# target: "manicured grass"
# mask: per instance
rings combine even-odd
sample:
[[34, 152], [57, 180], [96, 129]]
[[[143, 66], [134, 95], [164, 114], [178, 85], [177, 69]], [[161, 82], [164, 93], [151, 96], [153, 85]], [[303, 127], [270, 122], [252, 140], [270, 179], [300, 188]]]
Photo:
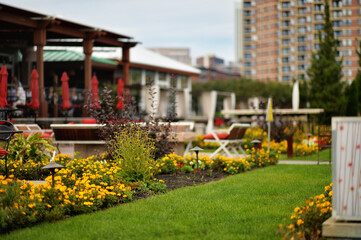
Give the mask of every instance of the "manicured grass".
[[[315, 154], [304, 156], [302, 156], [290, 158], [287, 157], [287, 154], [281, 154], [281, 156], [280, 160], [297, 160], [314, 161], [318, 161], [318, 156], [316, 152]], [[320, 150], [319, 156], [319, 160], [322, 161], [328, 162], [331, 156], [331, 162], [332, 160], [332, 155], [330, 156], [331, 149], [325, 149], [321, 151]]]
[[92, 214], [78, 216], [54, 223], [46, 223], [0, 236], [1, 239], [78, 239], [214, 239], [280, 239], [276, 232], [278, 225], [283, 222], [283, 218], [289, 217], [295, 207], [304, 203], [306, 199], [322, 192], [324, 187], [331, 182], [331, 165], [278, 165], [252, 171], [228, 177], [220, 181], [193, 187], [189, 187], [175, 190], [162, 195], [136, 201]]

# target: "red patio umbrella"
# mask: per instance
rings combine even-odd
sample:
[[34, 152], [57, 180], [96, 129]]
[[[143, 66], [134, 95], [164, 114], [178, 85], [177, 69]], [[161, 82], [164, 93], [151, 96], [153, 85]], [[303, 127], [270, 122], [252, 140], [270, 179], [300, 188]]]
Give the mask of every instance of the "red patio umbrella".
[[30, 89], [32, 93], [32, 97], [30, 103], [27, 105], [31, 107], [30, 108], [34, 109], [38, 109], [40, 105], [39, 100], [39, 91], [38, 80], [39, 76], [36, 70], [37, 69], [33, 69], [30, 78], [31, 78]]
[[123, 93], [124, 89], [124, 84], [122, 79], [120, 78], [119, 77], [118, 82], [117, 96], [118, 100], [117, 107], [119, 110], [123, 110], [124, 109], [124, 105], [123, 101], [124, 95]]
[[69, 109], [71, 107], [69, 99], [69, 83], [68, 85], [69, 78], [66, 72], [63, 72], [61, 79], [62, 85], [62, 101], [63, 99], [62, 107], [65, 111], [65, 109]]
[[92, 94], [93, 101], [92, 105], [98, 107], [99, 107], [99, 97], [98, 95], [99, 91], [98, 87], [99, 83], [97, 78], [95, 74], [92, 78], [91, 82], [92, 88], [91, 92]]
[[5, 65], [4, 64], [1, 68], [0, 73], [0, 107], [5, 107], [8, 105], [7, 98], [7, 92], [8, 74], [7, 69]]

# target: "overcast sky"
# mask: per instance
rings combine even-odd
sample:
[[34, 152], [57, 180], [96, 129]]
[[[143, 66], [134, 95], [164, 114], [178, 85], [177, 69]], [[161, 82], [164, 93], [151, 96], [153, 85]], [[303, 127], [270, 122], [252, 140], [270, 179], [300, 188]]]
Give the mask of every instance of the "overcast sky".
[[194, 62], [196, 57], [211, 53], [228, 61], [234, 61], [235, 56], [234, 43], [234, 2], [241, 0], [100, 0], [0, 0], [0, 3], [8, 4], [13, 6], [51, 15], [57, 15], [68, 20], [71, 20], [88, 25], [98, 27], [133, 37], [137, 41], [142, 42], [142, 47], [188, 47], [191, 51], [191, 56]]

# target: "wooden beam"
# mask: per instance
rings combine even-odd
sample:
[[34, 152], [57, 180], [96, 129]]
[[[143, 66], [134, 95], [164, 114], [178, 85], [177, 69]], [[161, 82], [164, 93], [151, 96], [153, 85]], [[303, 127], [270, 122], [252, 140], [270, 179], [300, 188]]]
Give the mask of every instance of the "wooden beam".
[[60, 25], [52, 25], [51, 27], [47, 28], [47, 31], [56, 33], [68, 36], [71, 36], [77, 38], [85, 38], [86, 34], [85, 32], [73, 28], [65, 27], [67, 26], [62, 26], [60, 22]]
[[17, 15], [11, 14], [1, 11], [0, 16], [0, 21], [3, 21], [19, 25], [28, 27], [35, 28], [38, 26], [36, 21], [29, 18], [24, 17], [20, 15]]

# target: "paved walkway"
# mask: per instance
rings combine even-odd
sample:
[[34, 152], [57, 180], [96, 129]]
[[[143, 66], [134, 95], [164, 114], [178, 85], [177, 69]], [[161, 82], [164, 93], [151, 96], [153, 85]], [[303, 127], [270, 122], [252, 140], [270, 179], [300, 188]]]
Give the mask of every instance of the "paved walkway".
[[[316, 161], [311, 161], [295, 160], [279, 160], [278, 164], [290, 164], [307, 165], [316, 165], [319, 163]], [[320, 161], [320, 165], [322, 165], [331, 164], [327, 161], [328, 162], [324, 162]]]

